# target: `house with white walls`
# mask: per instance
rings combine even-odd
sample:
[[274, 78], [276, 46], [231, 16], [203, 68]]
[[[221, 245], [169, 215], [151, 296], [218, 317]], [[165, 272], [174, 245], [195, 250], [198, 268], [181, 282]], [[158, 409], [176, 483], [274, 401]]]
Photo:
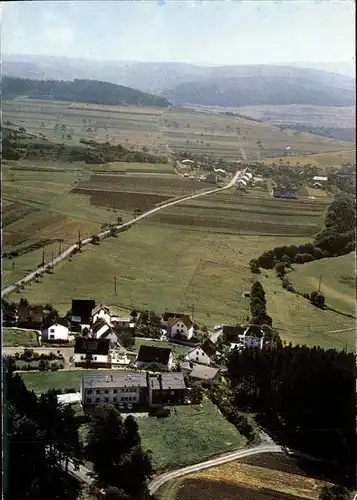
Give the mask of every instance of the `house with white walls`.
[[99, 339], [91, 338], [77, 337], [75, 341], [74, 356], [74, 364], [76, 367], [93, 368], [111, 368], [110, 349], [110, 343], [109, 339]]
[[92, 337], [97, 339], [102, 338], [103, 335], [108, 333], [112, 330], [109, 324], [102, 318], [98, 318], [95, 323], [92, 324], [91, 333], [92, 333]]
[[110, 309], [106, 306], [101, 303], [99, 303], [92, 309], [91, 314], [92, 320], [92, 324], [95, 324], [98, 319], [104, 320], [107, 324], [111, 325], [111, 318]]
[[68, 327], [58, 323], [55, 323], [47, 328], [46, 328], [41, 331], [41, 340], [46, 341], [68, 341], [69, 331]]
[[167, 326], [167, 331], [168, 337], [173, 338], [176, 336], [189, 340], [193, 337], [194, 330], [193, 328], [194, 324], [188, 315], [184, 315], [180, 318], [174, 317], [168, 319]]
[[185, 360], [194, 362], [206, 365], [210, 365], [213, 364], [217, 353], [217, 349], [215, 344], [209, 339], [208, 339], [193, 349], [186, 355]]

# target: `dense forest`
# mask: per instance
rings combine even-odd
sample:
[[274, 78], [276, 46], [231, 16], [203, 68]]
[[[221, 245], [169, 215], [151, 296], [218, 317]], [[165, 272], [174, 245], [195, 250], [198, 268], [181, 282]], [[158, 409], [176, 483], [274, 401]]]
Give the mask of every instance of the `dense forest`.
[[296, 104], [322, 106], [350, 106], [355, 104], [355, 91], [351, 88], [338, 88], [320, 82], [318, 83], [304, 77], [291, 78], [280, 76], [250, 76], [237, 78], [233, 77], [218, 78], [181, 84], [174, 88], [165, 92], [166, 97], [176, 104], [190, 103], [200, 105], [210, 105], [232, 107], [259, 105], [283, 105]]
[[149, 94], [127, 87], [106, 82], [93, 80], [75, 79], [72, 81], [62, 81], [50, 80], [44, 81], [3, 76], [2, 81], [2, 95], [3, 99], [12, 99], [19, 96], [28, 98], [78, 102], [94, 104], [113, 105], [128, 105], [147, 106], [168, 107], [170, 104], [166, 98]]
[[354, 486], [356, 481], [356, 456], [355, 378], [356, 379], [354, 355], [334, 350], [324, 350], [318, 347], [290, 346], [259, 349], [246, 349], [242, 352], [232, 351], [228, 358], [227, 369], [232, 391], [231, 405], [238, 410], [256, 413], [258, 422], [281, 444], [328, 462], [328, 472], [331, 478], [345, 485]]
[[338, 140], [356, 142], [356, 129], [351, 127], [343, 127], [345, 128], [337, 127], [332, 127], [316, 126], [294, 123], [296, 124], [285, 124], [280, 126], [281, 130], [289, 129], [313, 134]]

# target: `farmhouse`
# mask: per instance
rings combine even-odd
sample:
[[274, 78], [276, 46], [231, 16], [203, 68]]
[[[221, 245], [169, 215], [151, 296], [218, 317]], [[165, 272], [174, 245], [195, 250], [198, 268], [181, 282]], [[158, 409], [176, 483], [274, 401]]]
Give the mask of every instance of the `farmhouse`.
[[58, 323], [55, 323], [49, 327], [42, 330], [41, 333], [41, 340], [56, 341], [54, 340], [63, 341], [68, 341], [69, 330], [68, 327]]
[[204, 365], [191, 362], [186, 362], [181, 365], [182, 372], [190, 378], [201, 381], [203, 385], [210, 386], [208, 385], [213, 385], [218, 383], [220, 379], [220, 372], [219, 368]]
[[256, 325], [249, 325], [245, 330], [243, 334], [238, 336], [239, 340], [243, 343], [245, 347], [257, 347], [262, 349], [264, 341], [265, 335], [264, 331], [260, 326]]
[[181, 337], [187, 340], [191, 339], [193, 335], [193, 323], [188, 315], [185, 315], [180, 318], [174, 317], [168, 319], [168, 323], [167, 330], [168, 336], [172, 338], [177, 336]]
[[98, 339], [77, 337], [75, 341], [74, 358], [74, 364], [76, 367], [107, 368], [111, 367], [110, 352], [110, 343], [109, 339]]
[[141, 373], [124, 371], [122, 372], [112, 372], [83, 375], [81, 380], [80, 389], [81, 398], [83, 406], [91, 407], [105, 403], [111, 403], [116, 405], [121, 409], [131, 409], [139, 407], [154, 406], [159, 406], [171, 404], [179, 404], [183, 403], [186, 389], [183, 373]]
[[109, 308], [105, 306], [101, 303], [100, 303], [94, 307], [91, 312], [91, 320], [92, 324], [95, 324], [97, 320], [101, 319], [105, 321], [107, 324], [111, 324], [111, 319], [110, 312]]
[[169, 324], [169, 320], [173, 318], [183, 318], [184, 314], [179, 313], [175, 313], [165, 312], [163, 316], [161, 321], [163, 325], [167, 327]]
[[207, 365], [214, 363], [215, 357], [217, 353], [217, 349], [215, 344], [209, 339], [207, 339], [201, 344], [194, 349], [193, 349], [186, 355], [185, 359], [188, 361], [195, 361], [202, 364]]
[[93, 338], [97, 339], [101, 338], [103, 334], [108, 333], [111, 329], [104, 319], [101, 318], [96, 320], [96, 321], [92, 326], [91, 330]]
[[158, 369], [163, 370], [171, 370], [173, 362], [172, 353], [170, 348], [157, 347], [153, 346], [141, 345], [139, 351], [136, 361], [136, 366], [141, 369], [145, 369], [149, 368], [153, 364], [158, 365]]
[[246, 328], [241, 326], [234, 326], [224, 325], [222, 331], [222, 338], [223, 342], [228, 344], [239, 341], [239, 336], [243, 335]]

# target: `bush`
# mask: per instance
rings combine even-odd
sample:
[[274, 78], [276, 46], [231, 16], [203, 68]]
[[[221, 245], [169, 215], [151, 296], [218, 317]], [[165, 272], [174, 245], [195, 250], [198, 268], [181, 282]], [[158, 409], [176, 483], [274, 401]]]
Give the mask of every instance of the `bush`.
[[162, 407], [158, 407], [160, 408], [150, 408], [148, 412], [149, 416], [155, 417], [158, 418], [167, 418], [170, 414], [171, 411], [170, 408]]
[[321, 309], [324, 309], [325, 305], [325, 296], [319, 292], [317, 291], [313, 291], [311, 294], [310, 299], [311, 303], [317, 307]]

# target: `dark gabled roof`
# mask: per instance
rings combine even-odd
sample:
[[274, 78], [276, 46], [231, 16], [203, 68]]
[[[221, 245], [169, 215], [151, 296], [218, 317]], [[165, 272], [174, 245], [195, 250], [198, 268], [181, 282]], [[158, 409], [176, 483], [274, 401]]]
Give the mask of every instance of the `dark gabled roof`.
[[92, 316], [94, 315], [102, 309], [104, 309], [109, 315], [110, 313], [110, 309], [102, 303], [98, 303], [92, 310], [91, 312]]
[[222, 333], [224, 336], [228, 336], [241, 335], [243, 334], [246, 328], [247, 327], [237, 326], [233, 326], [225, 325], [224, 327], [223, 325]]
[[77, 337], [75, 341], [75, 346], [74, 353], [79, 353], [81, 354], [86, 353], [102, 355], [106, 355], [109, 353], [110, 339], [95, 339], [91, 338]]
[[181, 321], [188, 329], [192, 327], [193, 325], [193, 323], [188, 315], [183, 315], [180, 317], [169, 317], [167, 321], [170, 327], [171, 326], [172, 326], [178, 322]]
[[154, 374], [150, 373], [147, 373], [147, 382], [149, 387], [153, 390], [182, 390], [186, 389], [186, 386], [184, 378], [184, 374], [181, 372], [166, 372], [162, 373], [158, 373]]
[[184, 314], [179, 313], [175, 313], [165, 312], [163, 316], [163, 321], [168, 321], [170, 317], [171, 318], [183, 318], [184, 316]]
[[211, 358], [212, 357], [214, 356], [217, 350], [216, 345], [209, 339], [207, 339], [199, 346], [206, 355]]
[[91, 320], [91, 313], [95, 306], [95, 301], [93, 300], [79, 299], [76, 299], [72, 300], [72, 316], [76, 316], [81, 318], [81, 322], [85, 324], [89, 324]]
[[245, 335], [248, 336], [258, 338], [262, 338], [264, 335], [264, 333], [259, 325], [251, 325], [247, 327], [245, 331]]
[[138, 358], [137, 356], [137, 361], [141, 362], [150, 363], [158, 363], [166, 365], [169, 361], [171, 350], [170, 348], [166, 348], [151, 346], [141, 345], [139, 351]]
[[106, 321], [101, 318], [99, 318], [94, 324], [92, 327], [92, 332], [96, 334], [102, 327], [106, 325], [108, 328], [109, 330], [110, 328], [110, 327], [106, 322]]

